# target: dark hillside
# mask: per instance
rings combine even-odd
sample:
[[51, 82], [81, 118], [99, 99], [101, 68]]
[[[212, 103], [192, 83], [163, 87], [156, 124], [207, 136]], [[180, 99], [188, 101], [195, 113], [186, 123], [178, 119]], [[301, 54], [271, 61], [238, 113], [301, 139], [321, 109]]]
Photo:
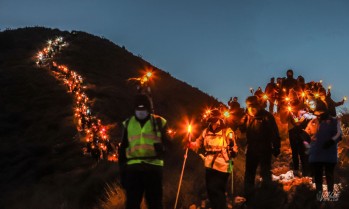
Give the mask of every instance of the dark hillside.
[[[220, 103], [214, 98], [158, 69], [139, 57], [127, 51], [125, 47], [118, 46], [108, 40], [82, 32], [74, 31], [70, 32], [37, 27], [4, 31], [0, 32], [0, 196], [0, 208], [11, 209], [25, 208], [48, 209], [104, 208], [108, 209], [123, 208], [124, 195], [119, 185], [118, 164], [104, 160], [97, 162], [89, 156], [83, 155], [81, 150], [85, 133], [78, 128], [76, 117], [76, 98], [67, 87], [45, 63], [40, 67], [35, 64], [37, 53], [45, 48], [48, 40], [61, 36], [69, 45], [61, 50], [50, 60], [66, 66], [83, 77], [83, 88], [88, 97], [92, 113], [109, 129], [108, 137], [114, 142], [120, 142], [119, 124], [132, 113], [133, 98], [136, 93], [136, 86], [127, 80], [132, 77], [139, 77], [147, 70], [152, 70], [154, 75], [152, 87], [156, 113], [166, 117], [171, 127], [179, 132], [185, 118], [200, 118], [204, 109], [209, 106], [216, 106]], [[348, 208], [347, 194], [349, 153], [348, 148], [348, 129], [346, 125], [344, 140], [339, 145], [340, 161], [337, 168], [338, 176], [336, 180], [338, 190], [343, 191], [338, 202], [317, 202], [310, 178], [299, 178], [281, 179], [290, 171], [291, 153], [287, 135], [283, 135], [281, 154], [278, 158], [273, 158], [273, 178], [279, 179], [275, 187], [265, 188], [259, 187], [252, 208]], [[210, 208], [206, 203], [203, 162], [198, 155], [190, 151], [188, 157], [179, 202], [179, 208], [194, 208], [202, 204], [201, 208]], [[181, 140], [188, 140], [178, 133], [173, 139], [169, 154], [165, 157], [164, 180], [164, 208], [173, 208], [184, 154]], [[239, 201], [234, 202], [232, 198], [242, 194], [245, 157], [244, 152], [246, 141], [243, 134], [239, 139], [240, 153], [234, 163], [234, 193], [229, 195], [229, 207], [240, 208]], [[278, 122], [279, 128], [284, 128], [285, 124]]]
[[[25, 28], [0, 32], [0, 121], [0, 169], [0, 189], [2, 193], [0, 199], [0, 208], [91, 208], [96, 207], [103, 196], [106, 183], [116, 182], [118, 170], [115, 163], [102, 161], [96, 165], [92, 158], [81, 155], [81, 145], [73, 118], [73, 99], [71, 95], [67, 94], [65, 86], [54, 78], [50, 72], [35, 65], [35, 55], [44, 46], [46, 41], [57, 36], [64, 36], [70, 46], [60, 53], [56, 60], [82, 75], [88, 85], [87, 94], [93, 101], [92, 111], [107, 124], [117, 124], [127, 117], [132, 111], [132, 99], [135, 93], [135, 87], [126, 80], [131, 77], [139, 77], [142, 69], [149, 68], [153, 69], [156, 79], [153, 88], [156, 112], [167, 117], [170, 123], [174, 125], [186, 115], [198, 115], [206, 105], [219, 103], [213, 98], [207, 95], [185, 83], [173, 78], [167, 73], [153, 67], [148, 63], [109, 41], [83, 32], [76, 32], [72, 33], [43, 28]], [[172, 172], [172, 178], [175, 183], [177, 174]], [[179, 163], [174, 159], [175, 164]]]
[[147, 69], [153, 70], [155, 75], [155, 79], [152, 85], [155, 109], [158, 114], [165, 116], [169, 120], [171, 124], [181, 119], [184, 114], [195, 115], [199, 115], [206, 105], [219, 104], [214, 98], [187, 84], [172, 77], [170, 74], [160, 70], [150, 64], [139, 57], [133, 55], [124, 48], [118, 46], [105, 39], [100, 38], [83, 32], [77, 32], [67, 39], [70, 45], [57, 59], [59, 63], [65, 63], [69, 69], [73, 69], [80, 74], [85, 77], [86, 82], [96, 88], [91, 88], [88, 93], [92, 98], [96, 98], [95, 107], [95, 111], [101, 114], [108, 121], [119, 121], [124, 119], [129, 115], [133, 97], [136, 93], [135, 86], [126, 81], [132, 77], [138, 77]]
[[46, 71], [40, 70], [35, 66], [32, 58], [38, 49], [40, 42], [62, 33], [57, 30], [37, 29], [21, 29], [14, 31], [0, 32], [0, 42], [7, 47], [0, 47], [0, 99], [0, 140], [0, 179], [0, 187], [1, 191], [0, 202], [0, 208], [91, 208], [98, 200], [98, 196], [107, 182], [112, 180], [117, 167], [113, 164], [104, 162], [96, 165], [92, 159], [82, 156], [79, 142], [76, 138], [77, 131], [73, 121], [72, 98], [66, 92], [65, 88]]

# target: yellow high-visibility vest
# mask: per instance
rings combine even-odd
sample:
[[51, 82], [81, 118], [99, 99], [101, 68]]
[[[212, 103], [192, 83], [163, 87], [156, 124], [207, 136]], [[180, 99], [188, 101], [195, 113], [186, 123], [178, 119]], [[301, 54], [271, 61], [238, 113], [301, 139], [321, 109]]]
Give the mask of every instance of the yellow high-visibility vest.
[[[163, 160], [158, 157], [154, 147], [154, 143], [162, 143], [161, 136], [162, 138], [161, 131], [166, 123], [165, 119], [159, 116], [155, 115], [151, 115], [152, 120], [148, 119], [142, 128], [141, 125], [133, 115], [129, 120], [128, 123], [125, 121], [123, 122], [124, 126], [127, 126], [128, 139], [129, 145], [126, 149], [126, 156], [128, 165], [142, 163], [142, 162], [160, 166], [163, 166]], [[161, 125], [163, 127], [157, 127], [156, 133], [154, 132], [153, 127], [152, 121], [153, 119], [157, 126]], [[161, 124], [156, 123], [158, 119], [156, 118], [161, 118]]]

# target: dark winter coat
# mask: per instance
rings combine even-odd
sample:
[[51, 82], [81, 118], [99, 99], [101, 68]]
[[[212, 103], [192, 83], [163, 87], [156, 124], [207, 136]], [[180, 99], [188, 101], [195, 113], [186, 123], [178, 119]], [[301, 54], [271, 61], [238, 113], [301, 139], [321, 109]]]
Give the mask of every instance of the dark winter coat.
[[298, 84], [297, 80], [291, 77], [289, 77], [285, 79], [282, 84], [282, 88], [285, 88], [286, 89], [286, 93], [288, 94], [290, 89], [294, 89], [294, 90], [298, 91]]
[[332, 139], [340, 130], [338, 127], [338, 120], [334, 118], [329, 118], [328, 120], [324, 120], [319, 123], [319, 125], [318, 130], [315, 136], [316, 136], [316, 140], [311, 143], [311, 146], [309, 154], [309, 162], [311, 163], [318, 162], [337, 163], [338, 159], [338, 148], [337, 143], [340, 138], [339, 136], [331, 145], [330, 145], [326, 147], [326, 143], [327, 145]]
[[254, 117], [247, 114], [240, 128], [241, 132], [246, 132], [247, 143], [248, 149], [247, 147], [248, 152], [271, 153], [273, 149], [280, 149], [280, 138], [278, 128], [273, 115], [267, 111], [262, 108]]

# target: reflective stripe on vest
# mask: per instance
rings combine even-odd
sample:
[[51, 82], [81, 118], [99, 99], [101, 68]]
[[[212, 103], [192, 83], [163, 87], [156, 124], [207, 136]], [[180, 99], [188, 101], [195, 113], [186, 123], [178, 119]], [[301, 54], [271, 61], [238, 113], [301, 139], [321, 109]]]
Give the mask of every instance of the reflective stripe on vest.
[[[163, 166], [163, 160], [158, 158], [154, 148], [154, 143], [161, 143], [161, 131], [160, 127], [157, 128], [157, 132], [155, 136], [153, 128], [152, 120], [148, 120], [142, 128], [139, 123], [133, 115], [129, 120], [127, 128], [128, 137], [129, 145], [126, 149], [127, 164], [135, 164], [143, 162], [156, 165]], [[160, 117], [162, 121], [162, 126], [165, 126], [166, 120]], [[156, 118], [160, 116], [152, 116], [156, 123]], [[157, 124], [158, 127], [161, 124]], [[123, 123], [126, 125], [126, 122]]]

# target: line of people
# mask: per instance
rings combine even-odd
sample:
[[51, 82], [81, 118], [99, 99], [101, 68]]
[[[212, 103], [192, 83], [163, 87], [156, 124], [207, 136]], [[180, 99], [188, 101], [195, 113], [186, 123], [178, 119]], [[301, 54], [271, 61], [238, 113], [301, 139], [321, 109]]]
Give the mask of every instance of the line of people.
[[113, 161], [117, 160], [116, 150], [109, 140], [110, 137], [108, 136], [106, 126], [102, 125], [101, 120], [92, 115], [90, 102], [84, 90], [85, 88], [83, 79], [81, 75], [63, 65], [59, 65], [53, 61], [54, 56], [65, 47], [69, 45], [64, 41], [63, 37], [58, 37], [53, 40], [49, 40], [45, 48], [37, 54], [37, 60], [36, 62], [38, 66], [46, 68], [52, 72], [56, 78], [66, 85], [68, 89], [68, 93], [71, 93], [74, 97], [75, 102], [74, 107], [74, 115], [77, 125], [78, 131], [83, 134], [86, 145], [83, 149], [84, 154], [91, 155], [97, 162], [101, 159], [107, 159]]

